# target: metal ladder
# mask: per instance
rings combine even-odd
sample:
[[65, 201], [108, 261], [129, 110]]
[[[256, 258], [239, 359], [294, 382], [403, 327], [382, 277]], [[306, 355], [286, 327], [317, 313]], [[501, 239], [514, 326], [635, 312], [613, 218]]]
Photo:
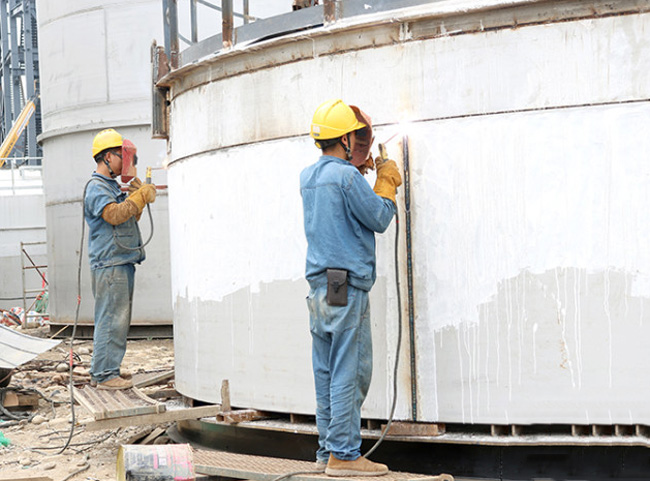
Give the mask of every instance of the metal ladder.
[[[24, 247], [28, 246], [45, 245], [46, 241], [38, 242], [20, 242], [21, 252], [21, 261], [23, 296], [24, 319], [23, 328], [30, 327], [27, 319], [35, 317], [49, 317], [49, 313], [38, 313], [30, 314], [30, 312], [38, 300], [38, 294], [49, 292], [49, 284], [43, 271], [47, 269], [47, 265], [36, 265]], [[37, 289], [27, 287], [26, 270], [36, 270], [43, 282], [44, 286]], [[37, 294], [34, 300], [28, 308], [27, 303], [27, 294]], [[29, 262], [26, 264], [26, 260]], [[48, 304], [49, 307], [49, 299]]]

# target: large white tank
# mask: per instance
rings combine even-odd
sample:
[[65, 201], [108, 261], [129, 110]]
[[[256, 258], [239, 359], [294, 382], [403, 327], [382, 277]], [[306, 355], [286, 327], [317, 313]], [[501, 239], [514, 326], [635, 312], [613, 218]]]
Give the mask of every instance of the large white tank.
[[[408, 160], [398, 139], [387, 146], [400, 165], [409, 161], [413, 336], [409, 336], [405, 185], [398, 191], [401, 237], [399, 266], [402, 289], [404, 347], [398, 379], [397, 419], [444, 423], [616, 425], [650, 425], [650, 388], [643, 380], [650, 377], [650, 259], [648, 218], [650, 99], [650, 15], [620, 2], [567, 2], [551, 7], [547, 2], [487, 0], [432, 2], [397, 10], [373, 11], [372, 4], [325, 26], [208, 55], [178, 69], [162, 81], [172, 90], [169, 180], [172, 281], [176, 358], [176, 389], [186, 396], [219, 403], [221, 382], [228, 379], [232, 405], [281, 412], [314, 413], [314, 399], [304, 273], [306, 247], [298, 173], [320, 155], [308, 136], [311, 115], [323, 100], [339, 97], [360, 107], [372, 117], [378, 142], [400, 131], [408, 134]], [[389, 416], [398, 321], [393, 256], [395, 225], [378, 238], [378, 279], [371, 295], [375, 373], [362, 416], [384, 420]]]
[[[39, 139], [42, 143], [47, 222], [48, 260], [51, 285], [50, 301], [53, 324], [69, 324], [74, 321], [77, 287], [77, 269], [82, 222], [82, 192], [96, 165], [90, 153], [93, 136], [104, 128], [113, 127], [138, 146], [139, 176], [144, 179], [145, 166], [161, 167], [165, 156], [165, 142], [151, 139], [151, 76], [150, 51], [153, 38], [161, 38], [163, 29], [161, 2], [153, 0], [128, 2], [99, 0], [80, 2], [72, 0], [48, 1], [38, 0], [37, 5], [43, 132]], [[156, 202], [151, 206], [155, 228], [153, 240], [146, 249], [147, 260], [137, 269], [134, 300], [133, 325], [171, 324], [170, 279], [167, 201], [166, 192], [159, 190]], [[93, 324], [93, 304], [85, 236], [82, 271], [82, 300], [80, 318], [81, 324]], [[146, 212], [139, 223], [145, 240], [151, 230]], [[154, 171], [154, 183], [166, 184], [165, 171]]]

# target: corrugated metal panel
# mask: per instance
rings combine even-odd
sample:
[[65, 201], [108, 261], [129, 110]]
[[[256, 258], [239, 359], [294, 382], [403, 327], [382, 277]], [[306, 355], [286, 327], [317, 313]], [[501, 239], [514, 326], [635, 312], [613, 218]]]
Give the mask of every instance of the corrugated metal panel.
[[5, 368], [14, 368], [32, 360], [41, 354], [49, 350], [58, 345], [62, 341], [38, 338], [21, 333], [0, 324], [0, 367]]

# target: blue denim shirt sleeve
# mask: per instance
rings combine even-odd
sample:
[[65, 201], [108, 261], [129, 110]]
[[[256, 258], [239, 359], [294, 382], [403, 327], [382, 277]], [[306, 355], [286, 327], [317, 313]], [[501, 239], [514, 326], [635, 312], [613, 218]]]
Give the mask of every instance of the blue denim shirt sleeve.
[[383, 233], [388, 227], [395, 213], [396, 208], [392, 201], [378, 196], [363, 177], [361, 173], [354, 169], [349, 175], [346, 187], [348, 191], [347, 200], [351, 211], [360, 222], [366, 227], [374, 232]]

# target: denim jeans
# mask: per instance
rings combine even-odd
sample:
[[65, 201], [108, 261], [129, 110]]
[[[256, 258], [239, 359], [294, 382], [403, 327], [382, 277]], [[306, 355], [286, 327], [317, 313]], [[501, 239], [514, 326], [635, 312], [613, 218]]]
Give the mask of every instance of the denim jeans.
[[310, 315], [310, 327], [312, 338], [312, 360], [316, 392], [316, 421], [319, 434], [319, 448], [316, 454], [319, 461], [327, 461], [331, 452], [339, 460], [355, 460], [360, 456], [361, 438], [361, 407], [367, 395], [372, 373], [372, 344], [368, 292], [348, 286], [348, 306], [329, 306], [326, 301], [326, 285], [311, 290], [307, 299]]
[[126, 351], [126, 344], [131, 318], [135, 267], [132, 263], [92, 270], [92, 289], [95, 300], [95, 312], [93, 342], [93, 352], [90, 372], [91, 378], [99, 383], [118, 377], [120, 373], [120, 366]]

